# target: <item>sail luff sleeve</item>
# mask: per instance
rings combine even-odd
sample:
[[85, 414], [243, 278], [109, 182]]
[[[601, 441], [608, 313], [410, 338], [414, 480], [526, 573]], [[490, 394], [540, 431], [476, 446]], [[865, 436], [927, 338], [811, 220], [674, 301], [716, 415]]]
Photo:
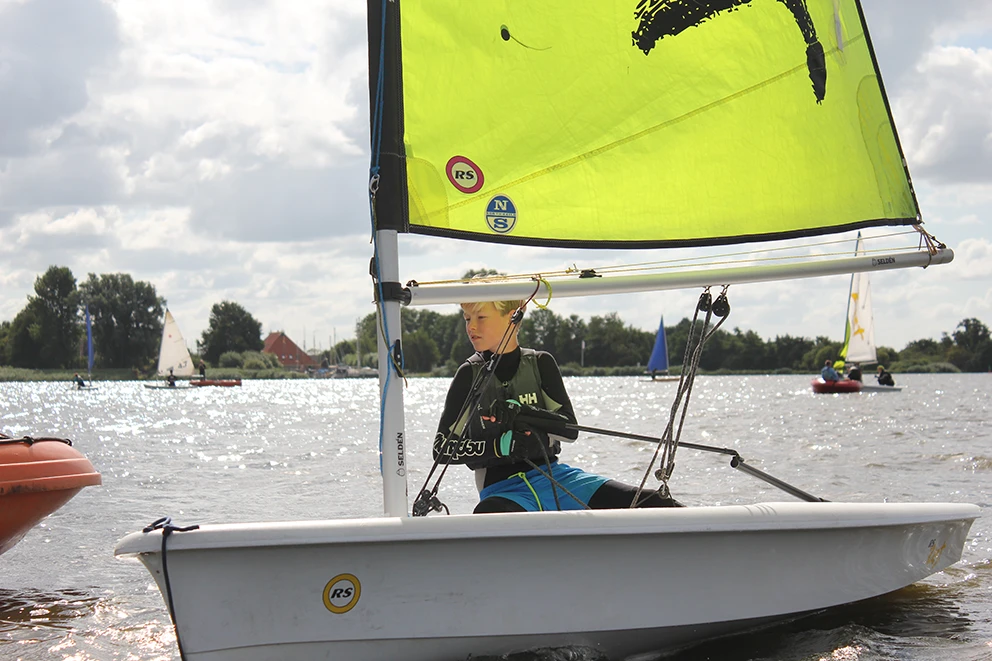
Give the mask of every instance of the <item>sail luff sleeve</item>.
[[[368, 0], [368, 14], [370, 133], [373, 163], [378, 163], [378, 181], [375, 196], [375, 229], [388, 229], [404, 232], [408, 231], [406, 164], [403, 137], [403, 106], [400, 34], [400, 3], [386, 0]], [[379, 83], [380, 72], [383, 77], [381, 89]]]

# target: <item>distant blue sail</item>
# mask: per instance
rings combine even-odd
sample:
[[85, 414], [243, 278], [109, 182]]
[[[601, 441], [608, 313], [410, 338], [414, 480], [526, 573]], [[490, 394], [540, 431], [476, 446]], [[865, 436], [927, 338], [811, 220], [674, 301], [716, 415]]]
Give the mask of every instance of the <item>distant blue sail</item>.
[[656, 341], [652, 353], [648, 362], [647, 369], [648, 372], [667, 372], [669, 368], [669, 360], [668, 355], [667, 342], [663, 317], [662, 317], [656, 337]]
[[90, 312], [87, 303], [85, 310], [85, 317], [87, 340], [88, 372], [91, 374], [94, 362], [94, 355], [92, 333]]

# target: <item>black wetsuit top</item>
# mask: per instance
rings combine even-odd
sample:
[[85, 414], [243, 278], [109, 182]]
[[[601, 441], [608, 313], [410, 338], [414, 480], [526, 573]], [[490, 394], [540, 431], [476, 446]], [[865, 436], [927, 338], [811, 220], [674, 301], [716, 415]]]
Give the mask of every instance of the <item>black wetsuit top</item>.
[[[517, 473], [526, 472], [533, 469], [527, 462], [499, 458], [493, 447], [494, 443], [489, 443], [484, 449], [467, 456], [459, 456], [457, 451], [451, 459], [451, 463], [468, 464], [476, 470], [479, 489], [488, 486]], [[446, 397], [445, 406], [440, 419], [434, 445], [435, 459], [445, 448], [445, 440], [454, 426], [470, 392], [476, 370], [472, 361], [467, 361], [460, 366], [453, 379]], [[556, 410], [572, 422], [576, 422], [574, 411], [565, 389], [560, 371], [554, 358], [549, 352], [535, 351], [541, 395], [561, 407]], [[521, 364], [521, 352], [520, 347], [501, 356], [497, 364], [493, 378], [504, 388], [516, 374]], [[482, 362], [487, 364], [494, 354], [488, 351], [481, 354]], [[557, 457], [553, 448], [549, 455], [552, 461]]]

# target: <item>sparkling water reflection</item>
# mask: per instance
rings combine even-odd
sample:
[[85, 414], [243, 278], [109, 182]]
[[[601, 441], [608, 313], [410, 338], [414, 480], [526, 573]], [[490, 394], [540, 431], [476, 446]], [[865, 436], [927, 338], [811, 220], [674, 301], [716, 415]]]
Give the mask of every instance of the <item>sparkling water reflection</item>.
[[[117, 539], [167, 514], [178, 524], [381, 515], [382, 506], [378, 468], [378, 394], [375, 380], [324, 380], [316, 381], [246, 381], [241, 389], [150, 390], [135, 382], [101, 383], [97, 390], [76, 392], [66, 384], [0, 384], [0, 432], [70, 437], [103, 474], [103, 487], [87, 488], [0, 558], [0, 659], [83, 661], [172, 661], [179, 658], [165, 606], [148, 573], [134, 561], [114, 560], [111, 552]], [[700, 377], [682, 438], [686, 441], [735, 448], [753, 465], [803, 489], [831, 500], [975, 502], [988, 511], [992, 486], [992, 414], [989, 395], [992, 375], [904, 375], [902, 394], [813, 396], [803, 376]], [[727, 661], [836, 659], [967, 660], [992, 657], [992, 521], [987, 513], [973, 527], [962, 562], [925, 582], [894, 594], [814, 615], [761, 632], [712, 642], [669, 657], [677, 660], [718, 659]], [[667, 420], [675, 385], [630, 377], [566, 379], [582, 425], [657, 435]], [[678, 499], [690, 504], [728, 504], [791, 499], [786, 494], [730, 468], [727, 457], [682, 449], [671, 486]], [[448, 382], [442, 379], [411, 379], [405, 393], [410, 493], [419, 491], [430, 467], [430, 443]], [[564, 450], [566, 462], [631, 482], [639, 481], [654, 446], [587, 432]], [[469, 470], [449, 470], [439, 496], [455, 512], [469, 512], [477, 499]], [[597, 651], [537, 650], [513, 656], [514, 661], [565, 659], [600, 661]], [[671, 567], [650, 567], [644, 571], [678, 571]]]

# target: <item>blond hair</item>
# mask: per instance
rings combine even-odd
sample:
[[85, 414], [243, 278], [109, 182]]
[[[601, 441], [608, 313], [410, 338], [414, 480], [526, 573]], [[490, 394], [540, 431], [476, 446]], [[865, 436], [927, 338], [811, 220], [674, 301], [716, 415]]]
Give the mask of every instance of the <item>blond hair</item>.
[[509, 301], [496, 301], [474, 302], [468, 302], [460, 304], [461, 309], [470, 313], [476, 313], [484, 306], [489, 303], [493, 305], [497, 311], [501, 316], [505, 316], [525, 304], [523, 300], [511, 300]]
[[[460, 304], [461, 309], [470, 313], [476, 313], [480, 308], [488, 303], [492, 303], [500, 316], [505, 316], [524, 305], [525, 301], [521, 300], [508, 300], [506, 301], [498, 301], [468, 302]], [[489, 274], [479, 273], [471, 277], [469, 281], [497, 281], [506, 280], [506, 276], [499, 274]]]

